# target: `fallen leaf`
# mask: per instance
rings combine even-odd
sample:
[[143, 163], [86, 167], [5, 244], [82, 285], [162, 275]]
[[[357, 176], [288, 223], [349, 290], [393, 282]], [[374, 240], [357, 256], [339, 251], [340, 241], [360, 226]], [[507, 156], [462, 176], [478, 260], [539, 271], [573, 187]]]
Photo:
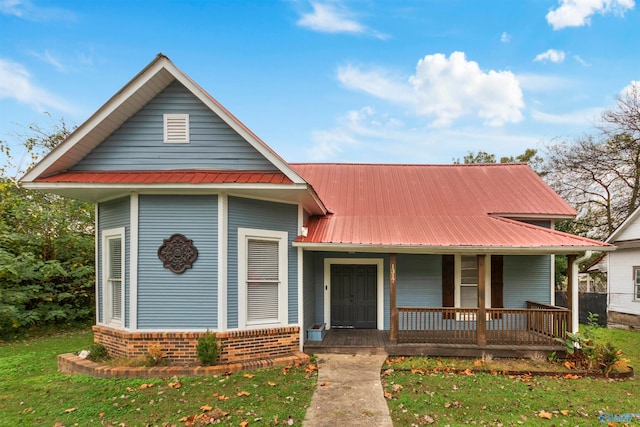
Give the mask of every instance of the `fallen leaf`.
[[250, 424], [246, 421], [242, 421], [239, 425], [241, 426], [239, 427], [246, 427]]
[[220, 395], [216, 397], [219, 399], [217, 400], [221, 401], [225, 401], [229, 399], [230, 398], [224, 395]]
[[250, 374], [245, 374], [244, 377], [250, 379], [251, 379], [256, 375]]
[[561, 410], [560, 413], [565, 416], [568, 416], [570, 413], [570, 411], [568, 410]]
[[171, 388], [177, 389], [181, 388], [182, 384], [179, 382], [170, 382], [169, 384], [168, 382], [168, 387]]
[[323, 387], [331, 385], [330, 384], [330, 382], [322, 382], [318, 385], [322, 387]]
[[207, 412], [212, 410], [213, 408], [211, 406], [207, 405], [204, 405], [200, 407], [200, 410], [204, 411], [202, 412]]
[[270, 381], [267, 383], [270, 387], [273, 387], [277, 384]]
[[384, 397], [388, 399], [390, 399], [394, 396], [389, 392], [385, 391], [384, 393]]
[[473, 374], [470, 369], [466, 368], [468, 369], [466, 369], [463, 371], [459, 373], [462, 375], [472, 376]]
[[318, 370], [317, 366], [313, 364], [308, 364], [305, 368], [305, 372], [310, 373], [308, 372], [316, 371]]
[[542, 412], [538, 413], [538, 417], [546, 419], [552, 419], [552, 413], [544, 411], [540, 411]]
[[155, 385], [152, 383], [145, 383], [140, 386], [140, 389], [145, 389], [153, 387]]
[[64, 411], [66, 413], [71, 413], [76, 411], [79, 409], [76, 407], [72, 407], [74, 408], [69, 408]]
[[238, 393], [237, 394], [238, 397], [246, 396], [250, 396], [250, 393], [246, 391], [242, 391]]
[[65, 427], [65, 424], [61, 422], [56, 422], [54, 425], [54, 427]]

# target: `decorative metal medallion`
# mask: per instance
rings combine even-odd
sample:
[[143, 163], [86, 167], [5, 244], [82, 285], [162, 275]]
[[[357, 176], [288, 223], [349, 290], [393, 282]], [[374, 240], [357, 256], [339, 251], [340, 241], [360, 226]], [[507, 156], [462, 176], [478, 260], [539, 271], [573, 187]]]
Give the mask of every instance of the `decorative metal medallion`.
[[158, 248], [158, 257], [163, 262], [163, 266], [169, 269], [173, 272], [179, 274], [183, 273], [187, 268], [191, 268], [198, 256], [198, 251], [191, 239], [187, 239], [183, 234], [174, 234], [168, 238], [163, 240], [163, 244]]

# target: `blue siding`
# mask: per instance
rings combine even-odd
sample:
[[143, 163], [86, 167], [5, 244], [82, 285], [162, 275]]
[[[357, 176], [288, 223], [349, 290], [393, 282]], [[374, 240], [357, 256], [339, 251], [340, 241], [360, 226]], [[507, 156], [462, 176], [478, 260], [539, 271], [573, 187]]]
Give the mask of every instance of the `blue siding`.
[[[217, 286], [218, 262], [218, 244], [217, 225], [218, 213], [217, 196], [162, 196], [140, 195], [139, 200], [139, 259], [138, 282], [138, 329], [192, 329], [217, 328], [218, 290]], [[164, 267], [158, 257], [157, 252], [163, 241], [175, 233], [180, 233], [191, 239], [198, 250], [198, 257], [192, 268], [181, 274], [174, 273]]]
[[316, 323], [315, 294], [316, 290], [315, 277], [315, 273], [314, 269], [315, 265], [315, 253], [307, 251], [303, 253], [303, 293], [304, 315], [304, 323], [303, 325], [304, 331]]
[[397, 254], [397, 290], [396, 297], [398, 306], [413, 307], [438, 307], [442, 305], [442, 286], [441, 281], [442, 263], [440, 255], [411, 255]]
[[[421, 255], [397, 254], [397, 306], [430, 307], [440, 307], [442, 303], [442, 264], [440, 255]], [[534, 256], [504, 256], [504, 304], [506, 308], [525, 308], [527, 299], [545, 303], [550, 303], [550, 256], [546, 255]], [[385, 254], [368, 254], [360, 253], [352, 254], [325, 252], [314, 253], [315, 261], [315, 323], [328, 322], [324, 317], [324, 258], [382, 258], [384, 262], [384, 328], [389, 330], [389, 257]], [[304, 270], [309, 268], [305, 261]], [[307, 303], [305, 287], [305, 308]]]
[[[74, 166], [73, 170], [160, 170], [202, 168], [218, 169], [253, 170], [276, 170], [273, 165], [180, 83], [174, 82], [152, 100], [83, 159]], [[190, 118], [190, 144], [164, 144], [163, 139], [163, 117], [164, 113], [188, 113]]]
[[527, 300], [550, 304], [550, 293], [551, 257], [548, 255], [528, 255], [526, 256], [504, 256], [504, 286], [503, 295], [505, 308], [525, 308]]
[[228, 328], [238, 328], [238, 228], [247, 228], [288, 232], [288, 244], [288, 321], [293, 324], [298, 322], [298, 295], [297, 248], [293, 248], [292, 244], [297, 236], [297, 219], [298, 209], [296, 205], [285, 204], [265, 201], [235, 197], [228, 197], [228, 287], [227, 292]]
[[98, 204], [98, 239], [97, 246], [98, 250], [97, 269], [97, 287], [98, 311], [97, 316], [98, 322], [104, 322], [103, 304], [102, 261], [102, 232], [109, 229], [125, 227], [125, 275], [124, 279], [125, 289], [125, 317], [124, 326], [128, 327], [130, 323], [130, 255], [130, 197], [126, 197]]

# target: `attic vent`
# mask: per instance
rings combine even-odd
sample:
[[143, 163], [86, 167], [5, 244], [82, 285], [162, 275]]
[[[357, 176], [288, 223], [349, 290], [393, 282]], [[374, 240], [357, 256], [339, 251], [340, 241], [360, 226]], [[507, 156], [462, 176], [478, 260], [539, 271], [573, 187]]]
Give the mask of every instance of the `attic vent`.
[[164, 114], [164, 143], [189, 143], [189, 114]]

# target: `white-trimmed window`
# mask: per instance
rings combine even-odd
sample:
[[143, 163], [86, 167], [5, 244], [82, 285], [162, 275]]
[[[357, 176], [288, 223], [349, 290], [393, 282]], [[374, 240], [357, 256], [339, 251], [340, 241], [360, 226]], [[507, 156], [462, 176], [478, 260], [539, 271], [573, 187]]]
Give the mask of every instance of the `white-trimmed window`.
[[461, 255], [459, 265], [460, 269], [459, 302], [458, 307], [467, 308], [478, 308], [478, 274], [477, 257], [474, 255]]
[[104, 323], [121, 327], [124, 323], [125, 252], [125, 228], [115, 228], [117, 229], [104, 230], [102, 234], [102, 266], [103, 300], [103, 309]]
[[189, 143], [190, 138], [189, 123], [189, 114], [164, 114], [163, 117], [164, 139], [164, 143]]
[[640, 300], [640, 266], [635, 266], [633, 267], [634, 279], [634, 299], [636, 300]]
[[239, 327], [272, 325], [277, 324], [283, 325], [287, 323], [288, 312], [287, 307], [288, 265], [287, 246], [288, 232], [238, 228], [238, 253], [239, 299], [238, 303]]
[[[478, 308], [478, 264], [477, 255], [455, 255], [455, 294], [454, 299], [456, 308]], [[491, 282], [490, 259], [487, 259], [485, 265], [485, 304], [486, 308], [491, 308]], [[459, 313], [456, 318], [459, 320], [475, 320], [475, 315], [470, 314], [464, 315]]]

